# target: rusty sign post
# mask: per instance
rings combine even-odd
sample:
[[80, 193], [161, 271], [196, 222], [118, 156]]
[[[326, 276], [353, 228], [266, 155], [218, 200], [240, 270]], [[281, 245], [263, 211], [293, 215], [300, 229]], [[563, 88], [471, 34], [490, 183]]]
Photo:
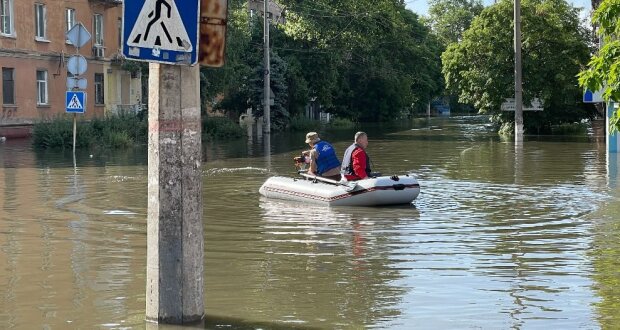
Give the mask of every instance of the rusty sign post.
[[228, 0], [201, 0], [200, 5], [200, 35], [199, 64], [211, 67], [222, 67], [225, 63], [225, 51], [227, 24]]

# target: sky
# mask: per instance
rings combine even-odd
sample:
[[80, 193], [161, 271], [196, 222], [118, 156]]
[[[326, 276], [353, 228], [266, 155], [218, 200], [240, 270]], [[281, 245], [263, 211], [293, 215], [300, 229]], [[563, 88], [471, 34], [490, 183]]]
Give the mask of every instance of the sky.
[[[407, 8], [421, 15], [428, 16], [428, 5], [427, 0], [405, 0]], [[576, 7], [580, 7], [584, 8], [586, 12], [582, 12], [581, 17], [587, 17], [591, 8], [591, 0], [568, 0]], [[483, 0], [483, 5], [487, 6], [495, 2], [492, 0]]]

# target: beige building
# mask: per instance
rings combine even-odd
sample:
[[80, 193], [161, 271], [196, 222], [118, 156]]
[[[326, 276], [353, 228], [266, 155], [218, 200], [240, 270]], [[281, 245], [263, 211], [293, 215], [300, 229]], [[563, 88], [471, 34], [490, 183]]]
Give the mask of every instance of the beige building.
[[70, 56], [76, 54], [77, 50], [66, 38], [65, 34], [74, 24], [81, 22], [91, 34], [91, 40], [78, 50], [87, 60], [89, 69], [81, 76], [87, 79], [87, 98], [86, 113], [80, 116], [91, 118], [124, 109], [137, 110], [141, 105], [141, 78], [139, 73], [132, 73], [122, 69], [123, 57], [120, 52], [122, 20], [122, 0], [0, 0], [0, 68], [2, 76], [0, 83], [0, 101], [2, 105], [0, 116], [0, 135], [11, 135], [9, 127], [27, 127], [37, 121], [65, 113], [65, 93], [67, 89], [67, 62]]

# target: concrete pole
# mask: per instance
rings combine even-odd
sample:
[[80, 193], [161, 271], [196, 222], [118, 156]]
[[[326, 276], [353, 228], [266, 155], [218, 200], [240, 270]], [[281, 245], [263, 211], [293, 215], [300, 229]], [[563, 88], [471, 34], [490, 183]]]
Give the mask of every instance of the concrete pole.
[[515, 65], [515, 143], [521, 143], [523, 140], [523, 118], [522, 95], [522, 73], [521, 38], [521, 13], [520, 15], [521, 7], [520, 0], [514, 0], [514, 43]]
[[154, 322], [178, 324], [200, 322], [204, 316], [203, 269], [204, 241], [202, 219], [201, 134], [199, 83], [199, 66], [181, 66], [149, 63], [149, 119], [147, 253], [146, 320]]
[[265, 129], [265, 134], [270, 134], [271, 127], [270, 110], [270, 65], [269, 42], [269, 21], [268, 17], [269, 13], [269, 0], [264, 0], [264, 69], [264, 107]]

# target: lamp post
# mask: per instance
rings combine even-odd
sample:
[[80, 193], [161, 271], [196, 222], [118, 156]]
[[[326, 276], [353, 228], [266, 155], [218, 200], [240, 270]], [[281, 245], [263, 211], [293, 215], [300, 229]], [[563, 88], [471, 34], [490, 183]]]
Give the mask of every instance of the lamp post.
[[522, 96], [522, 69], [521, 46], [521, 17], [520, 13], [521, 9], [521, 5], [520, 0], [514, 0], [514, 44], [515, 66], [515, 143], [521, 143], [523, 140], [523, 119]]

